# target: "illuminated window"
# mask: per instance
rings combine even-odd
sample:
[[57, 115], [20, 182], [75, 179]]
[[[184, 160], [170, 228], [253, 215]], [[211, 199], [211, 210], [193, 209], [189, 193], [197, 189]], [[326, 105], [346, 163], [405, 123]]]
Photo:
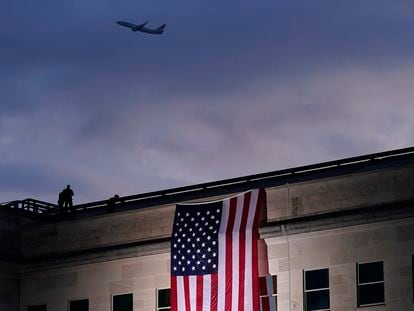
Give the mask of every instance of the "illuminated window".
[[322, 269], [306, 271], [304, 273], [304, 310], [308, 311], [312, 311], [316, 310], [320, 311], [325, 310], [330, 310], [330, 300], [329, 277], [329, 269], [325, 268], [327, 269]]
[[171, 306], [170, 303], [170, 289], [168, 288], [166, 289], [158, 289], [157, 292], [157, 310], [169, 311]]
[[270, 275], [268, 276], [260, 277], [259, 280], [259, 294], [260, 298], [261, 310], [265, 311], [267, 310], [272, 311], [276, 311], [277, 309], [277, 276], [275, 275]]
[[126, 294], [112, 295], [112, 311], [132, 311], [133, 309], [133, 296], [134, 295], [131, 293]]
[[80, 300], [73, 300], [69, 302], [69, 311], [88, 311], [89, 309], [89, 303], [88, 299], [84, 299]]
[[357, 292], [358, 296], [358, 306], [366, 306], [380, 304], [385, 304], [384, 283], [384, 277], [383, 264], [382, 260], [377, 262], [374, 262], [357, 264], [357, 280], [358, 288]]

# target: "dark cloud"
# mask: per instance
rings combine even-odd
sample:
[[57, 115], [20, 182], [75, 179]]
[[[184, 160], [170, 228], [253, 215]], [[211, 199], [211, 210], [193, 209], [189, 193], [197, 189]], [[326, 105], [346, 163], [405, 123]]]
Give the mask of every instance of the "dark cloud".
[[[414, 5], [409, 1], [267, 1], [216, 1], [204, 2], [174, 1], [53, 1], [44, 0], [34, 3], [0, 2], [0, 43], [0, 152], [0, 175], [9, 177], [0, 186], [0, 200], [33, 196], [46, 199], [55, 198], [56, 184], [73, 182], [79, 201], [102, 199], [115, 193], [128, 194], [230, 177], [412, 145], [414, 129], [410, 121], [414, 116], [412, 105], [413, 92], [411, 83], [414, 72], [414, 19]], [[114, 23], [120, 19], [139, 23], [148, 20], [151, 27], [167, 22], [166, 32], [159, 37], [130, 32]]]

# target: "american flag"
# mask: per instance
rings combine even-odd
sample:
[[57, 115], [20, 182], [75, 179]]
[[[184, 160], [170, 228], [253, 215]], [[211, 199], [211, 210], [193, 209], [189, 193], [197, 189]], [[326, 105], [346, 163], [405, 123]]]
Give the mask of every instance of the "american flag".
[[257, 247], [258, 237], [257, 227], [259, 210], [264, 200], [264, 190], [260, 189], [247, 192], [235, 197], [219, 201], [199, 204], [177, 205], [174, 220], [171, 248], [171, 311], [259, 311], [258, 251]]

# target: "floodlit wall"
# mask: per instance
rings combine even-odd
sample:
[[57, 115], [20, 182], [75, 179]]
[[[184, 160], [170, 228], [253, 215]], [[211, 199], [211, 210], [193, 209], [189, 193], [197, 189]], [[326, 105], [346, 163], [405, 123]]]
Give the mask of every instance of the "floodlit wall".
[[356, 268], [357, 263], [377, 261], [383, 261], [385, 286], [385, 305], [372, 306], [367, 309], [372, 311], [383, 310], [391, 311], [414, 310], [412, 280], [412, 255], [414, 255], [414, 219], [401, 220], [329, 230], [271, 238], [266, 239], [269, 261], [269, 272], [278, 276], [278, 290], [279, 310], [284, 311], [290, 310], [295, 311], [303, 310], [304, 298], [303, 274], [305, 270], [329, 268], [329, 275], [331, 306], [331, 310], [340, 311], [349, 311], [357, 309], [357, 291]]
[[[310, 229], [308, 222], [302, 222], [300, 231], [284, 231], [280, 223], [305, 216], [398, 202], [414, 198], [414, 166], [406, 166], [402, 168], [385, 169], [336, 177], [324, 178], [266, 189], [267, 195], [267, 217], [270, 224], [260, 230], [269, 248], [269, 264], [270, 272], [278, 275], [279, 301], [279, 311], [303, 310], [303, 270], [326, 267], [330, 270], [331, 296], [331, 309], [337, 311], [356, 310], [355, 266], [358, 261], [384, 260], [387, 310], [408, 310], [413, 307], [410, 291], [411, 256], [414, 252], [412, 239], [407, 238], [414, 230], [412, 217], [398, 218], [392, 221], [381, 219], [374, 223], [341, 223], [340, 219], [334, 220], [335, 226], [325, 226], [323, 221]], [[169, 287], [169, 239], [172, 229], [174, 205], [159, 206], [67, 221], [53, 224], [27, 227], [22, 232], [22, 251], [25, 256], [34, 259], [22, 268], [20, 291], [20, 311], [26, 310], [27, 305], [48, 303], [48, 310], [67, 310], [68, 300], [86, 298], [90, 300], [90, 310], [109, 311], [112, 294], [131, 292], [134, 294], [134, 310], [155, 310], [156, 288]], [[384, 310], [384, 307], [373, 307], [369, 310]], [[273, 222], [279, 222], [278, 226], [272, 227]]]
[[169, 254], [165, 253], [134, 258], [82, 265], [57, 269], [51, 269], [46, 271], [28, 272], [22, 274], [21, 289], [21, 311], [26, 311], [27, 306], [47, 303], [48, 310], [59, 311], [67, 311], [69, 300], [89, 299], [89, 311], [111, 311], [111, 297], [115, 294], [133, 293], [133, 300], [134, 310], [151, 311], [156, 310], [156, 288], [169, 288]]

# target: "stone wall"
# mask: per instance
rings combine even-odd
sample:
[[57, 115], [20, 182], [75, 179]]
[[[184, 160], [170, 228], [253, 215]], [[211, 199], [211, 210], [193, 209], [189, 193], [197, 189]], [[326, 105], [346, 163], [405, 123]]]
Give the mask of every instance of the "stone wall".
[[349, 311], [357, 309], [356, 264], [361, 262], [384, 261], [385, 297], [386, 306], [382, 305], [368, 308], [373, 311], [382, 310], [393, 311], [414, 310], [413, 298], [411, 257], [414, 253], [414, 219], [410, 219], [349, 227], [338, 229], [265, 239], [268, 247], [269, 267], [269, 273], [278, 275], [279, 301], [279, 311], [303, 311], [303, 274], [305, 270], [329, 268], [331, 310], [340, 311]]

